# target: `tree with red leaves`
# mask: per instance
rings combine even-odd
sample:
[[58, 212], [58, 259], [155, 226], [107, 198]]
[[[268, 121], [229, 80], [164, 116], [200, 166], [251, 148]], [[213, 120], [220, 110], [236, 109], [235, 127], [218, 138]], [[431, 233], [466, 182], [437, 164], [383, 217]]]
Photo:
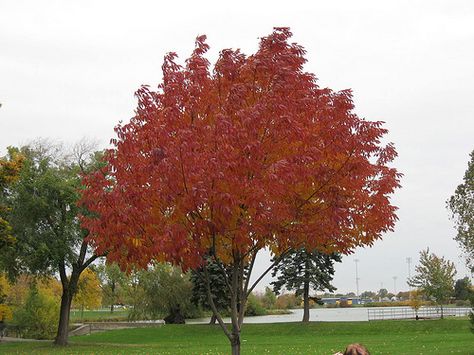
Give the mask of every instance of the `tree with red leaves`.
[[[349, 254], [355, 247], [369, 245], [394, 228], [396, 207], [390, 204], [390, 196], [399, 185], [400, 173], [388, 165], [397, 154], [392, 144], [383, 145], [380, 140], [387, 132], [380, 122], [371, 122], [361, 119], [355, 114], [350, 89], [339, 92], [317, 87], [315, 75], [303, 71], [305, 49], [289, 41], [291, 34], [288, 28], [277, 28], [269, 36], [263, 37], [255, 54], [247, 57], [238, 50], [223, 49], [212, 71], [204, 55], [209, 48], [203, 36], [197, 38], [196, 47], [185, 66], [177, 65], [175, 52], [167, 54], [163, 66], [163, 81], [155, 91], [146, 86], [137, 90], [138, 108], [130, 122], [116, 127], [117, 138], [111, 140], [114, 147], [105, 154], [107, 165], [103, 170], [85, 178], [86, 190], [83, 201], [94, 216], [82, 218], [83, 226], [90, 230], [90, 240], [100, 253], [107, 252], [109, 258], [124, 266], [131, 264], [145, 267], [152, 261], [168, 261], [185, 269], [204, 267], [209, 259], [221, 265], [231, 297], [231, 328], [226, 325], [216, 307], [209, 286], [208, 298], [219, 323], [231, 343], [233, 354], [240, 354], [240, 335], [247, 297], [264, 275], [251, 284], [250, 277], [257, 252], [266, 247], [279, 257], [294, 248]], [[230, 267], [230, 276], [224, 271]]]

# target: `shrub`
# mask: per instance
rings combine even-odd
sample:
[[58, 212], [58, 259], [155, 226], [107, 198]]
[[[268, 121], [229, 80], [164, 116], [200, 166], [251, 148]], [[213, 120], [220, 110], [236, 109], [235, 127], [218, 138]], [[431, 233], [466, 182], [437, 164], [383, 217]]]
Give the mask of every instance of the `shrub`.
[[469, 307], [470, 305], [470, 301], [466, 300], [456, 300], [455, 303], [456, 306], [459, 307]]
[[5, 322], [12, 319], [12, 313], [11, 309], [8, 305], [2, 304], [0, 304], [0, 322]]
[[245, 312], [245, 316], [258, 316], [267, 314], [265, 309], [257, 297], [252, 293], [251, 293], [248, 298]]
[[301, 305], [301, 300], [294, 295], [296, 294], [283, 294], [278, 296], [275, 303], [274, 308], [279, 309], [292, 309], [297, 308]]
[[21, 336], [29, 338], [44, 339], [52, 339], [54, 336], [57, 329], [58, 321], [58, 303], [50, 296], [45, 295], [39, 292], [37, 288], [34, 285], [29, 292], [25, 304], [17, 308], [14, 313], [14, 322], [17, 326]]

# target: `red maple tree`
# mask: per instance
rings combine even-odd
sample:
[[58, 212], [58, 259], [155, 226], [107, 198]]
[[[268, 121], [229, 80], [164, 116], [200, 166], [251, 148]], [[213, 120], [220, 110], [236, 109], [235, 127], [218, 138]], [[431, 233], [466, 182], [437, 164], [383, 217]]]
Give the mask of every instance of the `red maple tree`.
[[[107, 152], [105, 169], [85, 178], [87, 189], [82, 200], [95, 215], [83, 219], [83, 225], [91, 231], [90, 239], [100, 253], [108, 252], [108, 258], [125, 265], [133, 264], [145, 267], [152, 261], [167, 261], [187, 269], [204, 266], [209, 257], [234, 271], [227, 281], [231, 296], [231, 329], [227, 328], [215, 308], [217, 319], [232, 344], [233, 355], [240, 353], [240, 334], [247, 297], [257, 283], [250, 284], [250, 274], [258, 251], [266, 247], [278, 256], [293, 248], [303, 247], [328, 252], [350, 253], [355, 247], [370, 245], [385, 232], [392, 230], [397, 218], [389, 197], [399, 185], [400, 173], [388, 165], [397, 154], [392, 144], [383, 145], [380, 140], [387, 132], [382, 123], [363, 120], [354, 114], [351, 90], [336, 92], [318, 86], [314, 75], [303, 70], [305, 50], [298, 44], [288, 42], [292, 32], [287, 28], [275, 28], [272, 34], [261, 39], [258, 51], [250, 57], [230, 48], [222, 51], [212, 71], [204, 55], [209, 48], [203, 35], [197, 38], [195, 49], [184, 66], [176, 64], [176, 53], [168, 53], [163, 64], [163, 80], [156, 91], [144, 86], [137, 91], [138, 107], [130, 122], [116, 127], [117, 138], [111, 141], [114, 147]], [[213, 301], [208, 287], [211, 307]]]

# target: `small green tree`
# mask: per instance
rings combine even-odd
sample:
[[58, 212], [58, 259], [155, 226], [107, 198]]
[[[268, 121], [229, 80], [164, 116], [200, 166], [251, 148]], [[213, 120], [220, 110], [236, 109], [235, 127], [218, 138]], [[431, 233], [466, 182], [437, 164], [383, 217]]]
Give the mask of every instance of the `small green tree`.
[[429, 252], [429, 248], [420, 252], [420, 264], [416, 266], [415, 270], [416, 274], [407, 281], [410, 286], [420, 288], [427, 296], [432, 298], [441, 308], [441, 318], [443, 318], [443, 304], [448, 302], [454, 291], [454, 278], [456, 271], [454, 263], [441, 257]]
[[336, 289], [331, 283], [334, 273], [334, 262], [341, 262], [341, 255], [336, 253], [330, 254], [321, 253], [315, 250], [311, 251], [302, 248], [290, 252], [277, 264], [272, 273], [272, 276], [278, 278], [272, 284], [277, 295], [284, 286], [288, 290], [296, 290], [296, 296], [302, 296], [304, 305], [303, 322], [309, 322], [309, 304], [310, 298], [309, 294], [311, 288], [316, 291], [321, 291], [328, 290], [332, 292]]
[[271, 288], [267, 286], [266, 288], [265, 286], [265, 291], [262, 297], [262, 301], [263, 305], [266, 309], [270, 309], [274, 308], [276, 301], [276, 295]]

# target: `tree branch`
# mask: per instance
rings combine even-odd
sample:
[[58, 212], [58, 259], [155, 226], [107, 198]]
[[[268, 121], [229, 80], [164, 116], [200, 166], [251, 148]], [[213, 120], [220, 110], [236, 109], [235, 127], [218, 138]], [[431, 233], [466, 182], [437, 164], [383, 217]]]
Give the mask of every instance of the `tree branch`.
[[256, 286], [271, 269], [280, 262], [283, 257], [288, 253], [290, 249], [287, 249], [276, 259], [275, 260], [260, 276], [252, 285], [248, 291], [247, 290], [247, 298]]
[[219, 324], [230, 341], [232, 341], [232, 335], [223, 321], [222, 317], [218, 311], [213, 299], [210, 286], [210, 281], [207, 267], [204, 263], [203, 270], [204, 268], [205, 282], [206, 288], [209, 304], [210, 305], [213, 312], [217, 319]]

